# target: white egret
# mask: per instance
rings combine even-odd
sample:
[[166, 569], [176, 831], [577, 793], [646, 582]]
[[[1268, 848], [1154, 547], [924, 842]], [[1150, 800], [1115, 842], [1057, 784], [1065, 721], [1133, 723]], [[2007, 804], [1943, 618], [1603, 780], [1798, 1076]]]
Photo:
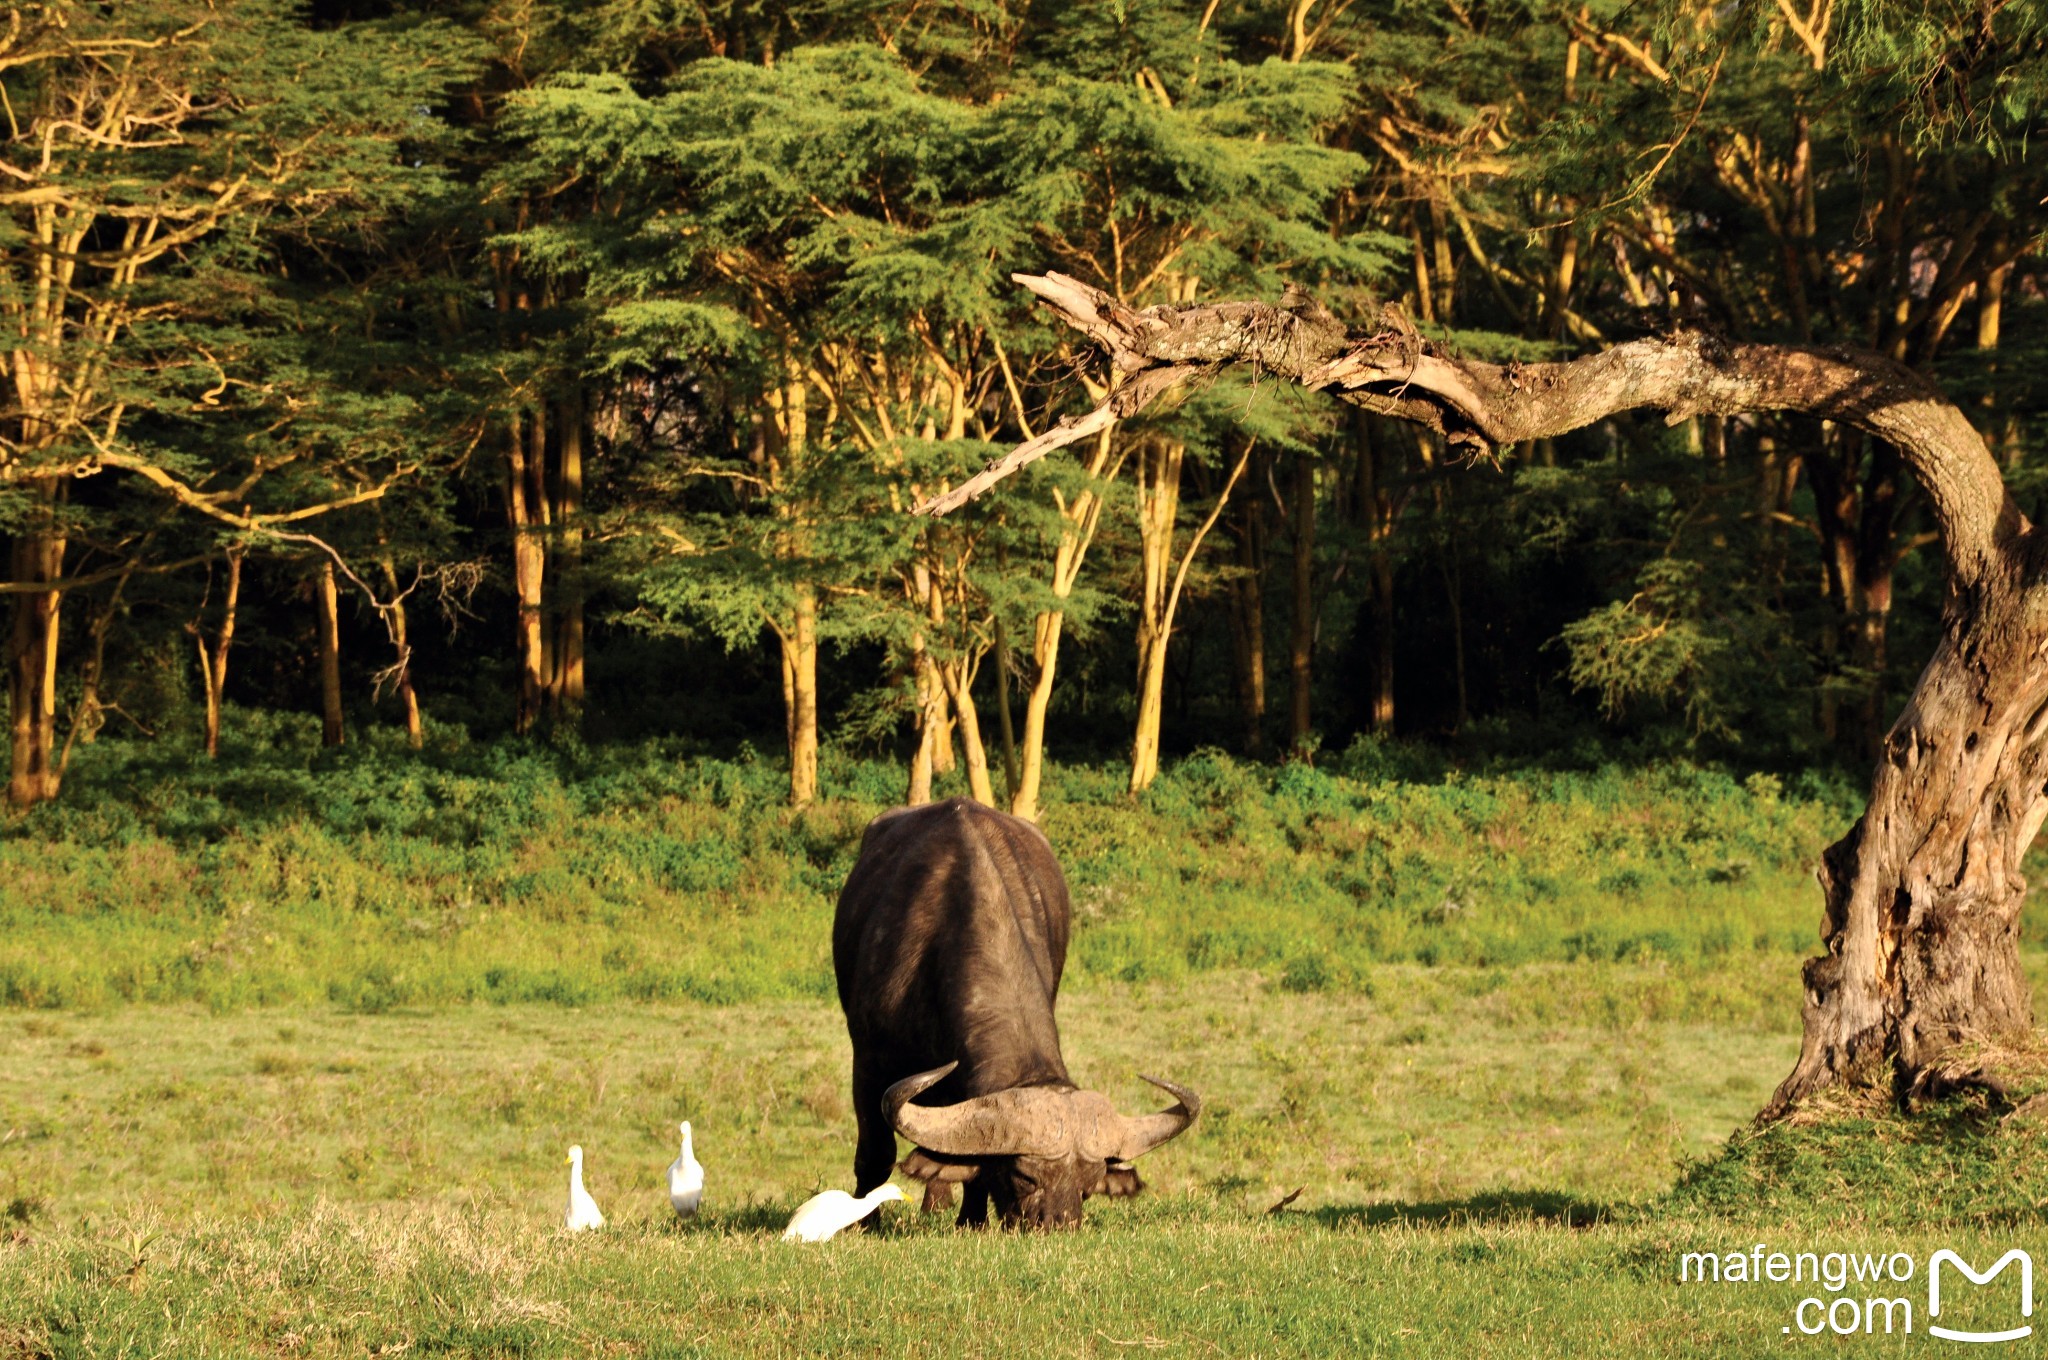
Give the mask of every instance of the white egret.
[[668, 1169], [669, 1199], [676, 1213], [683, 1218], [694, 1217], [700, 1205], [704, 1186], [704, 1168], [694, 1155], [691, 1123], [685, 1121], [680, 1124], [681, 1140], [681, 1153]]
[[783, 1237], [784, 1241], [819, 1242], [829, 1240], [846, 1227], [858, 1221], [887, 1201], [906, 1199], [903, 1191], [894, 1185], [885, 1183], [859, 1198], [840, 1190], [827, 1190], [805, 1202], [793, 1215]]
[[571, 1169], [568, 1201], [565, 1217], [565, 1228], [572, 1233], [604, 1227], [605, 1222], [603, 1214], [583, 1185], [583, 1149], [579, 1146], [571, 1146], [568, 1151], [567, 1161]]

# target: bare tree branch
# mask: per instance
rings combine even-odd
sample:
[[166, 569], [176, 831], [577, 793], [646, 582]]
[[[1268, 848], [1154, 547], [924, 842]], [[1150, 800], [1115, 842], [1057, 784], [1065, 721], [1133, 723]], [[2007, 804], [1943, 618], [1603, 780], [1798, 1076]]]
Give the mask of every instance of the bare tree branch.
[[2029, 523], [2006, 489], [1997, 464], [1969, 419], [1924, 376], [1880, 354], [1828, 347], [1732, 344], [1696, 331], [1632, 341], [1568, 362], [1499, 365], [1460, 358], [1416, 334], [1394, 308], [1384, 308], [1379, 329], [1355, 332], [1317, 305], [1236, 302], [1134, 309], [1068, 275], [1012, 276], [1103, 349], [1126, 381], [1085, 417], [1069, 418], [997, 460], [963, 486], [916, 507], [919, 514], [945, 514], [1038, 457], [1142, 410], [1167, 389], [1191, 376], [1240, 365], [1441, 431], [1449, 441], [1485, 455], [1513, 443], [1556, 436], [1636, 408], [1663, 409], [1673, 425], [1700, 413], [1731, 415], [1771, 409], [1804, 413], [1862, 429], [1897, 446], [1929, 493], [1957, 583], [1968, 585], [2003, 563]]

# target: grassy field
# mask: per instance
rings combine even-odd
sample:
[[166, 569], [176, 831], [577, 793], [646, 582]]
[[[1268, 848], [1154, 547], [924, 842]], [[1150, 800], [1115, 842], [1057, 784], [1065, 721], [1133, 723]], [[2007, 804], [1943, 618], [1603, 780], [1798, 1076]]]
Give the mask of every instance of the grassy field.
[[[1049, 830], [1074, 882], [1077, 938], [1061, 1020], [1075, 1074], [1133, 1109], [1154, 1098], [1138, 1070], [1189, 1082], [1207, 1101], [1197, 1128], [1148, 1159], [1145, 1197], [1095, 1205], [1072, 1235], [965, 1234], [896, 1205], [879, 1233], [803, 1249], [776, 1240], [795, 1203], [851, 1176], [848, 1055], [826, 968], [826, 920], [864, 821], [889, 799], [898, 772], [835, 757], [822, 807], [788, 815], [770, 767], [666, 751], [472, 748], [309, 756], [285, 743], [214, 768], [135, 747], [95, 751], [64, 801], [0, 830], [0, 1357], [922, 1355], [1732, 1355], [1798, 1346], [1884, 1356], [1926, 1346], [1924, 1263], [1943, 1245], [1984, 1264], [2041, 1229], [2048, 1157], [2036, 1117], [1955, 1103], [1915, 1117], [1849, 1099], [1765, 1133], [1738, 1133], [1797, 1052], [1798, 977], [1819, 905], [1804, 866], [1853, 813], [1844, 791], [1690, 768], [1458, 771], [1366, 746], [1309, 771], [1191, 758], [1133, 805], [1108, 771], [1059, 770]], [[1684, 1253], [1906, 1253], [1908, 1282], [1679, 1283]], [[700, 1220], [673, 1222], [660, 1182], [678, 1119], [692, 1119], [711, 1181]], [[611, 1228], [573, 1239], [558, 1229], [567, 1144], [580, 1142]], [[1873, 1334], [1808, 1336], [1812, 1298], [1851, 1309]], [[1944, 1324], [2010, 1325], [1989, 1290], [1945, 1305]], [[1866, 1299], [1911, 1300], [1916, 1331], [1885, 1336]]]
[[[1975, 1146], [1901, 1162], [1883, 1114], [1839, 1131], [1847, 1150], [1766, 1143], [1711, 1161], [1796, 1053], [1794, 969], [1770, 957], [1700, 966], [1596, 961], [1502, 968], [1382, 966], [1348, 992], [1292, 993], [1243, 970], [1149, 984], [1089, 983], [1064, 1001], [1066, 1045], [1077, 1075], [1138, 1106], [1140, 1067], [1196, 1083], [1209, 1104], [1196, 1130], [1148, 1160], [1149, 1193], [1136, 1203], [1095, 1203], [1076, 1235], [959, 1234], [898, 1205], [876, 1237], [802, 1249], [775, 1240], [790, 1207], [820, 1187], [847, 1181], [852, 1141], [837, 1010], [818, 1001], [563, 1007], [471, 1005], [364, 1015], [325, 1007], [235, 1011], [149, 1006], [0, 1018], [0, 1356], [689, 1355], [1119, 1355], [1166, 1348], [1224, 1354], [1733, 1354], [1775, 1345], [1811, 1285], [1678, 1285], [1678, 1255], [1695, 1250], [1909, 1251], [2003, 1243], [2048, 1189], [2031, 1154], [2001, 1163]], [[681, 1117], [694, 1120], [711, 1181], [701, 1221], [674, 1223], [659, 1180]], [[587, 1147], [590, 1183], [614, 1224], [594, 1238], [559, 1233], [563, 1146]], [[1925, 1303], [1920, 1284], [1882, 1291]]]
[[[73, 776], [62, 801], [0, 827], [0, 1004], [54, 1008], [189, 1000], [212, 1006], [336, 1004], [361, 1011], [475, 1000], [585, 1005], [610, 1000], [731, 1002], [830, 997], [827, 921], [867, 820], [901, 796], [901, 769], [835, 755], [826, 764], [822, 804], [793, 817], [773, 763], [710, 758], [655, 744], [602, 750], [444, 743], [422, 754], [367, 745], [324, 754], [285, 731], [270, 745], [227, 752], [218, 765], [146, 744], [102, 743]], [[1759, 952], [1791, 956], [1811, 949], [1819, 903], [1810, 870], [1819, 849], [1854, 820], [1854, 796], [1841, 788], [1669, 764], [1639, 769], [1468, 771], [1366, 744], [1315, 767], [1247, 765], [1213, 753], [1179, 762], [1136, 804], [1114, 768], [1055, 769], [1045, 822], [1073, 885], [1077, 931], [1070, 977], [1138, 982], [1254, 967], [1301, 991], [1354, 990], [1373, 967], [1390, 963], [1493, 965], [1627, 959], [1692, 963]]]

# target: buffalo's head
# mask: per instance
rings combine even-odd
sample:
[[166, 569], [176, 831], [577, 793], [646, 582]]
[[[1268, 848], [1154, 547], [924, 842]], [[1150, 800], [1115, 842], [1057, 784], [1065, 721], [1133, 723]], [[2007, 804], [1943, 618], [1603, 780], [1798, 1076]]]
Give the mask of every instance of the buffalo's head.
[[884, 1111], [895, 1129], [920, 1149], [902, 1164], [907, 1173], [930, 1182], [977, 1180], [985, 1187], [1004, 1223], [1032, 1227], [1072, 1226], [1080, 1221], [1083, 1200], [1092, 1194], [1133, 1195], [1142, 1185], [1131, 1162], [1189, 1128], [1199, 1114], [1201, 1103], [1191, 1090], [1153, 1077], [1143, 1078], [1177, 1099], [1170, 1110], [1134, 1118], [1119, 1115], [1108, 1098], [1096, 1092], [1057, 1086], [1011, 1088], [945, 1106], [921, 1106], [910, 1101], [954, 1071], [957, 1062], [897, 1081], [883, 1094]]

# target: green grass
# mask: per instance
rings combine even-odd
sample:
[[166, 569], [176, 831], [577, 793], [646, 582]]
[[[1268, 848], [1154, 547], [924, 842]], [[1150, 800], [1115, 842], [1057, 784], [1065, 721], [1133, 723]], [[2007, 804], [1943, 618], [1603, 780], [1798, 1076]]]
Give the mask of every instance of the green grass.
[[[899, 770], [833, 755], [821, 806], [789, 815], [773, 764], [666, 749], [467, 746], [309, 754], [293, 733], [241, 723], [243, 746], [215, 767], [170, 747], [102, 745], [58, 803], [0, 827], [0, 1109], [0, 1360], [66, 1356], [1138, 1355], [1723, 1356], [1802, 1346], [1883, 1356], [1925, 1348], [1926, 1335], [1804, 1339], [1786, 1332], [1814, 1284], [1680, 1284], [1684, 1252], [1902, 1252], [1958, 1247], [1982, 1265], [2039, 1227], [2048, 1189], [2039, 1118], [1955, 1100], [1913, 1119], [1863, 1099], [1733, 1141], [1797, 1053], [1800, 959], [1811, 950], [1818, 899], [1807, 866], [1855, 811], [1843, 790], [1691, 768], [1453, 771], [1418, 751], [1362, 745], [1312, 771], [1194, 756], [1133, 804], [1113, 769], [1056, 769], [1046, 824], [1074, 885], [1076, 932], [1061, 1025], [1075, 1074], [1132, 1109], [1155, 1097], [1137, 1071], [1188, 1081], [1207, 1101], [1197, 1128], [1147, 1159], [1145, 1197], [1093, 1206], [1075, 1234], [962, 1233], [897, 1206], [877, 1234], [801, 1249], [775, 1239], [796, 1202], [851, 1175], [848, 1057], [825, 958], [830, 907], [866, 819], [894, 797]], [[660, 1183], [677, 1119], [692, 1118], [711, 1181], [702, 1219], [675, 1224]], [[557, 1229], [567, 1144], [580, 1141], [611, 1228], [573, 1239]], [[1944, 1323], [2006, 1325], [1982, 1297], [1950, 1303]], [[1846, 1294], [1926, 1300], [1923, 1280]]]
[[[2045, 1182], [2035, 1141], [1998, 1143], [1989, 1123], [1931, 1167], [1891, 1156], [1913, 1125], [1885, 1113], [1746, 1139], [1716, 1158], [1796, 1054], [1796, 975], [1789, 959], [1692, 965], [1596, 962], [1505, 969], [1376, 967], [1353, 992], [1297, 993], [1245, 972], [1081, 988], [1062, 1003], [1066, 1049], [1077, 1074], [1133, 1108], [1147, 1097], [1133, 1072], [1160, 1071], [1199, 1086], [1208, 1106], [1195, 1131], [1149, 1158], [1144, 1198], [1093, 1205], [1074, 1235], [961, 1234], [898, 1205], [880, 1235], [807, 1250], [774, 1240], [795, 1202], [850, 1175], [846, 1045], [835, 1008], [817, 1001], [456, 1007], [365, 1015], [327, 1007], [237, 1011], [137, 1006], [86, 1014], [14, 1013], [0, 1033], [0, 1356], [689, 1355], [1121, 1355], [1168, 1347], [1240, 1355], [1719, 1355], [1769, 1349], [1810, 1287], [1677, 1284], [1678, 1255], [1703, 1250], [1975, 1250], [2040, 1221], [2025, 1199]], [[702, 1221], [674, 1224], [659, 1180], [681, 1117], [693, 1118], [711, 1182]], [[586, 1146], [590, 1182], [614, 1223], [595, 1238], [559, 1234], [563, 1146]], [[1857, 1353], [1902, 1350], [1870, 1336]]]
[[[85, 756], [62, 799], [0, 829], [0, 1005], [59, 1007], [191, 1000], [210, 1006], [335, 1004], [364, 1011], [455, 1002], [740, 1001], [829, 997], [828, 919], [866, 821], [900, 794], [900, 769], [832, 754], [820, 806], [790, 815], [773, 762], [702, 757], [656, 744], [618, 748], [468, 745], [455, 735], [423, 754], [372, 745], [323, 754], [283, 727], [210, 763], [168, 745], [104, 743]], [[1640, 770], [1462, 772], [1365, 743], [1317, 768], [1254, 766], [1209, 753], [1177, 763], [1139, 803], [1125, 798], [1117, 768], [1055, 769], [1045, 822], [1073, 885], [1077, 931], [1069, 976], [1137, 982], [1248, 968], [1270, 971], [1298, 991], [1355, 990], [1374, 966], [1400, 962], [1486, 965], [1628, 959], [1694, 964], [1719, 957], [1807, 952], [1818, 902], [1809, 874], [1817, 851], [1852, 820], [1852, 802], [1828, 785], [1784, 793], [1776, 781], [1672, 764]]]

